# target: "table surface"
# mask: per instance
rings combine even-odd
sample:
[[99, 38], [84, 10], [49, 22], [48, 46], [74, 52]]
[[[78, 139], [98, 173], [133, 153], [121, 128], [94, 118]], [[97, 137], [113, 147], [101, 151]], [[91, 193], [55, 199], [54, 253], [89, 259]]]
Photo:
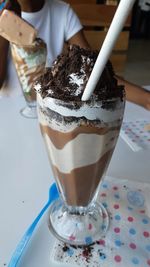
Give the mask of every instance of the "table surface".
[[[50, 185], [53, 181], [53, 176], [49, 164], [43, 140], [41, 136], [37, 119], [27, 119], [22, 117], [19, 112], [21, 108], [26, 104], [22, 95], [12, 97], [1, 97], [0, 100], [0, 161], [0, 194], [1, 198], [0, 205], [0, 214], [0, 266], [4, 266], [9, 262], [11, 255], [20, 239], [27, 228], [44, 205], [48, 198], [48, 193]], [[128, 179], [136, 181], [149, 182], [150, 184], [150, 168], [149, 164], [150, 150], [142, 150], [138, 152], [133, 152], [127, 144], [119, 136], [119, 139], [110, 164], [106, 174], [121, 179]], [[149, 119], [150, 121], [150, 113], [143, 108], [127, 102], [125, 112], [124, 120]], [[38, 259], [39, 255], [36, 260], [30, 266], [29, 262], [27, 265], [23, 264], [24, 267], [40, 267], [42, 266]], [[45, 267], [52, 266], [48, 264], [42, 265]]]

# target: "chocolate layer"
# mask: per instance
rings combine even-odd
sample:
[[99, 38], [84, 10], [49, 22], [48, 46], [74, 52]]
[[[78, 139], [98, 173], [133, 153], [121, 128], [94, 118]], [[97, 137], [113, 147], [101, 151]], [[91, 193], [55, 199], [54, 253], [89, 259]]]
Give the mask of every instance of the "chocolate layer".
[[95, 192], [100, 181], [105, 172], [106, 169], [109, 163], [113, 150], [110, 150], [101, 157], [98, 162], [96, 162], [93, 164], [86, 166], [78, 168], [73, 169], [69, 174], [60, 172], [56, 166], [53, 166], [53, 170], [56, 178], [63, 189], [63, 193], [65, 196], [65, 200], [68, 205], [73, 206], [83, 206], [83, 207], [88, 205], [94, 196]]
[[[99, 183], [109, 163], [113, 150], [115, 146], [117, 135], [119, 134], [120, 124], [116, 127], [104, 127], [100, 128], [100, 122], [97, 126], [93, 125], [78, 125], [74, 130], [70, 131], [63, 132], [53, 129], [49, 126], [40, 124], [41, 130], [43, 134], [46, 144], [54, 174], [54, 175], [60, 186], [61, 190], [65, 196], [65, 200], [68, 205], [79, 206], [87, 206], [92, 199]], [[85, 144], [83, 145], [84, 141], [79, 144], [79, 148], [76, 147], [76, 142], [75, 141], [79, 135], [84, 136], [81, 140], [86, 136], [90, 142], [90, 137], [95, 135], [101, 137], [103, 141], [99, 141], [97, 146], [95, 146], [95, 139], [93, 139], [93, 143], [92, 150], [88, 149], [88, 154], [85, 153]], [[59, 151], [63, 152], [62, 153], [62, 157], [68, 162], [73, 160], [73, 168], [69, 171], [64, 172], [59, 168], [64, 168], [61, 162], [64, 160], [59, 155]], [[89, 163], [94, 160], [90, 155], [97, 153], [93, 151], [93, 147], [98, 150], [99, 159], [93, 163]], [[81, 162], [77, 162], [76, 158], [80, 156], [78, 153], [82, 153]], [[72, 151], [70, 150], [65, 150], [67, 144], [71, 144]], [[58, 151], [57, 157], [54, 151], [51, 147], [53, 145]], [[53, 164], [53, 158], [56, 158], [58, 165]], [[69, 165], [67, 162], [67, 167], [69, 170]], [[76, 164], [81, 165], [77, 167]], [[51, 141], [49, 143], [48, 139]]]
[[54, 145], [57, 149], [62, 149], [66, 144], [74, 139], [80, 134], [92, 134], [103, 135], [109, 132], [116, 131], [114, 130], [119, 131], [120, 127], [114, 127], [108, 128], [104, 127], [104, 128], [93, 127], [88, 125], [82, 126], [76, 128], [72, 131], [64, 133], [53, 129], [48, 126], [43, 126], [45, 125], [40, 124], [41, 132], [48, 135], [50, 139]]

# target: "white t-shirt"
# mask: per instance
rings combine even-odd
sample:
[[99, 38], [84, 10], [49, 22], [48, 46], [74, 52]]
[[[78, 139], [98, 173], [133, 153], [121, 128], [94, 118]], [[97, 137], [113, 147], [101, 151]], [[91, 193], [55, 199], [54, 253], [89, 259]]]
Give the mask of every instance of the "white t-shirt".
[[[56, 0], [45, 0], [45, 3], [43, 7], [40, 11], [32, 13], [22, 12], [22, 18], [24, 19], [34, 26], [38, 31], [38, 37], [42, 38], [46, 42], [48, 54], [47, 59], [47, 66], [51, 66], [52, 63], [56, 58], [62, 51], [63, 47], [65, 41], [69, 40], [72, 36], [82, 29], [82, 26], [78, 18], [74, 12], [71, 8], [70, 5], [62, 1]], [[20, 85], [16, 73], [15, 68], [9, 56], [8, 77], [5, 86], [4, 90], [1, 91], [1, 95], [3, 92], [8, 95], [13, 94], [17, 94], [21, 92]]]

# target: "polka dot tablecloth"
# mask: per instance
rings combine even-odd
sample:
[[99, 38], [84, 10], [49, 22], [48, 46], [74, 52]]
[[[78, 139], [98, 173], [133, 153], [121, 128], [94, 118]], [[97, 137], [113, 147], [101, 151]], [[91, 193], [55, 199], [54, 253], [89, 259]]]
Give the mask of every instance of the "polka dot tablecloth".
[[108, 177], [107, 176], [101, 185], [98, 200], [100, 200], [107, 209], [109, 214], [110, 222], [109, 228], [105, 236], [104, 236], [93, 245], [88, 248], [78, 248], [56, 241], [50, 256], [53, 261], [59, 263], [59, 264], [64, 263], [68, 266], [105, 267], [132, 267], [136, 266], [142, 267], [146, 267], [150, 266], [150, 211], [149, 204], [150, 184], [131, 182], [127, 180], [124, 180]]
[[150, 124], [150, 121], [144, 120], [137, 120], [139, 121], [135, 121], [123, 122], [120, 134], [124, 141], [129, 145], [132, 150], [136, 152], [142, 149], [150, 149], [150, 130], [147, 130], [145, 126]]

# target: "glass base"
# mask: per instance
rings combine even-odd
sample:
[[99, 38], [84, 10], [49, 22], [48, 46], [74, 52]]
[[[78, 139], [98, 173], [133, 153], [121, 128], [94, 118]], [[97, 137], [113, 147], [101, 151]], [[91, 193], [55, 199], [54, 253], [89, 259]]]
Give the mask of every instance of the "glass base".
[[52, 204], [50, 208], [49, 221], [49, 228], [56, 237], [60, 240], [66, 243], [73, 245], [89, 245], [98, 240], [103, 236], [104, 236], [108, 228], [109, 222], [109, 217], [107, 212], [103, 205], [97, 202], [92, 204], [87, 208], [77, 208], [77, 210], [70, 210], [66, 208], [66, 207], [60, 199], [58, 199]]
[[36, 119], [37, 117], [37, 107], [35, 106], [33, 107], [27, 106], [23, 108], [20, 110], [21, 115], [26, 118]]

